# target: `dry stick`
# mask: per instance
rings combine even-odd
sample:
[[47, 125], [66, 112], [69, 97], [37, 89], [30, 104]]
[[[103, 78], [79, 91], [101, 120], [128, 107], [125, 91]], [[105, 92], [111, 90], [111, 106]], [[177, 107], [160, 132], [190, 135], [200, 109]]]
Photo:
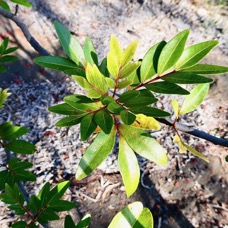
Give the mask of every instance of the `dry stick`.
[[39, 54], [44, 56], [48, 56], [50, 55], [48, 51], [41, 46], [36, 39], [32, 36], [27, 27], [16, 15], [12, 13], [7, 11], [0, 7], [0, 14], [9, 19], [10, 19], [16, 23], [17, 25], [22, 31], [25, 37], [30, 44]]
[[[216, 137], [205, 132], [200, 130], [195, 129], [191, 127], [189, 127], [181, 123], [177, 122], [176, 125], [176, 129], [188, 134], [204, 139], [213, 143], [219, 145], [226, 147], [228, 147], [228, 140]], [[174, 126], [174, 121], [169, 118], [163, 118], [165, 119], [160, 118], [156, 118], [158, 121], [169, 126]]]

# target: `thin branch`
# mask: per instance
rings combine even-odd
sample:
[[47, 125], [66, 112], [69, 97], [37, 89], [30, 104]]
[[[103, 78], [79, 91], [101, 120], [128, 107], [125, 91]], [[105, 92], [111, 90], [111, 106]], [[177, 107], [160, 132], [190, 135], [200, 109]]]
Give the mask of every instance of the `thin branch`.
[[[178, 122], [176, 122], [176, 129], [188, 134], [195, 136], [199, 138], [201, 138], [211, 142], [214, 144], [220, 145], [226, 147], [228, 147], [228, 140], [216, 137], [205, 132], [200, 130], [195, 129], [192, 127], [190, 127]], [[163, 118], [165, 119], [160, 118], [156, 118], [158, 121], [169, 126], [173, 126], [174, 125], [174, 121], [169, 118]]]
[[0, 7], [0, 14], [9, 19], [15, 22], [17, 25], [22, 31], [25, 37], [32, 47], [41, 55], [46, 56], [50, 55], [48, 51], [41, 46], [36, 39], [32, 36], [27, 27], [16, 15], [12, 13], [7, 11]]

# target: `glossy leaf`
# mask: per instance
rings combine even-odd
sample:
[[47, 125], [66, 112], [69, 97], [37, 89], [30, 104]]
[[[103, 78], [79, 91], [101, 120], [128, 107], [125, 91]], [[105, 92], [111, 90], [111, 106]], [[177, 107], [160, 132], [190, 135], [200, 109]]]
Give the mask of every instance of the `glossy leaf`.
[[138, 41], [136, 40], [134, 41], [130, 44], [128, 46], [124, 51], [121, 59], [121, 66], [123, 67], [131, 61], [136, 51], [136, 49], [138, 45]]
[[16, 51], [18, 48], [19, 47], [12, 47], [7, 49], [2, 53], [5, 55], [9, 54]]
[[90, 38], [88, 37], [86, 37], [84, 47], [84, 54], [85, 58], [91, 65], [94, 64], [98, 65], [98, 58], [96, 52], [96, 51], [92, 42]]
[[82, 119], [80, 128], [81, 140], [86, 140], [92, 135], [95, 130], [97, 126], [97, 125], [94, 120], [94, 113], [92, 113], [87, 115]]
[[87, 97], [97, 99], [95, 98], [99, 98], [103, 95], [101, 93], [96, 90], [91, 89], [91, 91], [90, 89], [86, 95]]
[[202, 103], [206, 96], [208, 92], [209, 88], [209, 84], [199, 84], [201, 85], [197, 85], [194, 89], [190, 91], [190, 94], [186, 96], [183, 102], [180, 110], [180, 114], [182, 115], [190, 112], [194, 110]]
[[113, 117], [105, 110], [103, 109], [99, 111], [95, 114], [95, 118], [94, 118], [97, 125], [107, 134], [109, 134], [113, 126]]
[[131, 107], [130, 109], [133, 113], [138, 114], [143, 114], [147, 116], [154, 117], [165, 117], [170, 116], [170, 113], [167, 112], [156, 108], [150, 107]]
[[154, 92], [162, 94], [176, 94], [185, 95], [189, 94], [189, 92], [181, 87], [173, 83], [167, 82], [156, 82], [146, 85], [146, 88]]
[[55, 105], [48, 108], [48, 110], [54, 113], [66, 115], [79, 115], [83, 112], [82, 111], [74, 108], [68, 104], [67, 103], [63, 103], [61, 104]]
[[122, 48], [121, 48], [119, 43], [117, 39], [113, 34], [110, 39], [110, 52], [115, 58], [117, 62], [118, 66], [120, 66], [120, 63], [123, 52]]
[[194, 73], [186, 72], [177, 72], [167, 76], [161, 78], [161, 79], [171, 83], [184, 84], [194, 84], [209, 83], [213, 81], [213, 79], [201, 76]]
[[88, 214], [84, 216], [75, 227], [76, 228], [89, 228], [90, 223], [91, 219], [91, 215], [89, 214]]
[[119, 144], [118, 163], [119, 169], [121, 174], [126, 191], [127, 197], [130, 197], [136, 190], [138, 186], [140, 177], [140, 170], [136, 156], [132, 149], [131, 149], [125, 140], [121, 135], [119, 138]]
[[26, 128], [18, 126], [11, 126], [13, 127], [9, 127], [3, 132], [1, 133], [0, 131], [0, 137], [4, 140], [13, 140], [20, 137], [29, 132], [30, 131]]
[[126, 207], [115, 216], [108, 227], [109, 228], [115, 228], [119, 227], [130, 228], [143, 228], [141, 227], [148, 228], [153, 228], [153, 218], [151, 213], [148, 208], [143, 208], [143, 206], [141, 202], [135, 202], [133, 203], [132, 203]]
[[157, 66], [159, 57], [162, 49], [165, 45], [166, 43], [165, 41], [161, 41], [149, 49], [143, 58], [142, 63], [140, 69], [140, 81], [143, 82], [144, 82], [154, 76], [157, 72]]
[[110, 102], [107, 108], [110, 112], [116, 114], [120, 114], [121, 111], [125, 109], [122, 107], [122, 106], [115, 102], [111, 102], [111, 104]]
[[8, 55], [0, 57], [0, 63], [3, 62], [8, 62], [17, 61], [18, 59], [18, 57], [10, 55]]
[[114, 89], [115, 87], [115, 81], [113, 79], [109, 78], [106, 77], [105, 80], [109, 88]]
[[15, 153], [24, 154], [31, 154], [35, 151], [36, 147], [32, 144], [23, 140], [17, 140], [13, 141], [9, 143], [5, 146], [6, 149]]
[[75, 228], [75, 224], [71, 216], [70, 215], [66, 215], [64, 222], [64, 228]]
[[120, 113], [121, 118], [124, 124], [129, 125], [130, 125], [135, 121], [136, 117], [134, 114], [126, 110], [122, 110]]
[[99, 133], [92, 144], [88, 147], [80, 162], [76, 172], [76, 179], [79, 180], [83, 179], [85, 177], [95, 170], [105, 159], [111, 152], [113, 148], [115, 139], [116, 131], [114, 127], [110, 133], [111, 134], [106, 134], [103, 132]]
[[136, 117], [136, 121], [134, 121], [134, 123], [130, 126], [135, 127], [147, 130], [160, 130], [161, 128], [161, 127], [158, 121], [153, 118], [154, 117], [149, 117], [143, 114], [137, 114]]
[[127, 87], [132, 84], [132, 80], [125, 79], [125, 80], [120, 81], [118, 85], [118, 89], [123, 89]]
[[122, 135], [128, 144], [135, 152], [151, 161], [155, 162], [157, 164], [161, 165], [165, 165], [168, 161], [168, 157], [167, 157], [165, 149], [149, 134], [145, 131], [138, 128], [137, 128], [122, 124], [122, 125], [119, 126], [119, 129]]
[[34, 59], [34, 62], [38, 65], [48, 68], [61, 71], [64, 71], [68, 69], [73, 69], [78, 67], [75, 63], [68, 59], [63, 57], [57, 56], [42, 56]]
[[212, 40], [213, 41], [208, 41], [196, 44], [185, 49], [183, 53], [178, 61], [175, 66], [175, 69], [178, 70], [187, 68], [195, 65], [196, 64], [208, 54], [218, 43], [218, 41]]
[[86, 77], [88, 81], [93, 88], [97, 92], [101, 94], [105, 94], [108, 90], [108, 87], [106, 83], [104, 77], [105, 79], [104, 75], [102, 75], [96, 65], [92, 65], [88, 64], [86, 68]]
[[99, 67], [100, 72], [106, 77], [109, 77], [109, 72], [107, 66], [107, 58], [104, 58], [101, 62], [100, 66]]
[[228, 67], [222, 66], [212, 65], [202, 64], [198, 64], [196, 65], [195, 65], [191, 67], [181, 70], [181, 72], [192, 72], [196, 74], [219, 74], [228, 72]]
[[[9, 39], [10, 38], [5, 38], [1, 44], [0, 47], [0, 54], [2, 55], [5, 51], [8, 45]], [[10, 9], [9, 10], [10, 12]]]
[[196, 156], [200, 158], [209, 163], [209, 160], [203, 155], [197, 151], [193, 148], [189, 146], [186, 144], [184, 144], [184, 147], [190, 152]]
[[110, 53], [107, 56], [107, 68], [109, 72], [114, 79], [117, 79], [119, 75], [119, 71], [120, 67], [118, 63], [118, 61], [115, 56], [114, 54]]
[[86, 114], [81, 114], [83, 115], [72, 116], [66, 117], [59, 120], [55, 125], [59, 127], [67, 127], [76, 125], [80, 123], [82, 119], [85, 115]]
[[75, 206], [75, 203], [66, 201], [67, 200], [55, 200], [57, 201], [53, 201], [49, 204], [49, 208], [52, 208], [54, 211], [59, 212], [64, 211], [68, 211], [74, 208], [75, 208], [76, 204]]
[[189, 30], [184, 30], [178, 34], [167, 43], [162, 50], [158, 61], [158, 74], [161, 75], [166, 71], [173, 67], [174, 65], [178, 60], [182, 54], [182, 53], [184, 50], [185, 45], [187, 38], [189, 34]]
[[84, 53], [82, 48], [80, 44], [79, 43], [69, 31], [68, 29], [63, 26], [63, 25], [56, 21], [54, 22], [55, 28], [57, 33], [61, 44], [64, 50], [69, 57], [77, 64], [81, 63], [84, 58]]
[[172, 107], [174, 111], [174, 113], [176, 117], [177, 119], [179, 115], [179, 108], [180, 110], [179, 105], [179, 104], [177, 100], [172, 100]]
[[120, 95], [119, 101], [122, 103], [128, 102], [130, 99], [130, 101], [135, 98], [139, 96], [140, 94], [140, 92], [135, 90], [130, 90], [128, 91], [127, 91]]
[[85, 78], [86, 76], [85, 70], [82, 66], [76, 65], [77, 67], [69, 69], [64, 70], [65, 73], [69, 75], [81, 76], [81, 77]]
[[124, 78], [130, 77], [139, 67], [141, 64], [140, 62], [135, 62], [127, 64], [125, 67], [123, 67], [120, 73], [120, 77], [121, 79]]

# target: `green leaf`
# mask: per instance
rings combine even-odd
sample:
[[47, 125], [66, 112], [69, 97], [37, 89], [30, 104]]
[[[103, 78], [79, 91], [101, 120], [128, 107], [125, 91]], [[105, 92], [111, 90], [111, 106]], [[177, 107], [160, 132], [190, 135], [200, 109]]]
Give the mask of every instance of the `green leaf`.
[[179, 115], [179, 104], [177, 100], [172, 100], [172, 105], [174, 112], [175, 115], [177, 119]]
[[16, 51], [18, 48], [19, 47], [12, 47], [7, 49], [2, 53], [5, 55], [9, 54]]
[[119, 169], [121, 174], [126, 191], [127, 197], [130, 197], [136, 190], [138, 186], [140, 177], [140, 170], [137, 159], [134, 152], [133, 151], [129, 146], [123, 137], [120, 136], [119, 139], [119, 144], [118, 163]]
[[63, 25], [56, 21], [54, 22], [55, 28], [57, 33], [61, 44], [63, 48], [66, 53], [75, 63], [80, 65], [80, 64], [84, 58], [84, 54], [83, 50], [81, 46], [75, 37], [72, 35], [71, 34], [68, 29], [63, 26]]
[[7, 69], [4, 65], [0, 65], [0, 73], [4, 73], [8, 70]]
[[196, 74], [220, 74], [228, 72], [228, 67], [213, 65], [202, 64], [199, 64], [195, 65], [191, 67], [181, 70], [181, 72], [192, 72]]
[[122, 110], [120, 113], [121, 118], [124, 124], [129, 125], [130, 125], [135, 121], [136, 117], [134, 114], [126, 110]]
[[23, 140], [16, 140], [11, 142], [5, 146], [6, 149], [15, 153], [24, 154], [31, 154], [35, 151], [36, 147], [32, 144]]
[[63, 103], [61, 104], [55, 105], [48, 108], [49, 111], [54, 113], [66, 115], [78, 115], [82, 114], [82, 111], [74, 108], [68, 104], [67, 103]]
[[28, 7], [32, 7], [32, 5], [26, 0], [10, 0], [10, 1], [15, 3], [18, 4]]
[[209, 84], [199, 84], [201, 85], [197, 85], [194, 89], [191, 90], [189, 95], [186, 96], [183, 102], [180, 110], [180, 114], [182, 115], [190, 112], [194, 110], [202, 103], [206, 96], [208, 92], [209, 88]]
[[10, 12], [10, 8], [8, 4], [4, 1], [0, 1], [0, 7], [1, 7], [6, 10]]
[[37, 219], [39, 222], [43, 220], [44, 221], [46, 221], [45, 224], [49, 221], [59, 220], [60, 219], [59, 217], [52, 208], [48, 207], [49, 208], [44, 209], [39, 215]]
[[120, 95], [119, 101], [122, 103], [124, 103], [130, 101], [135, 98], [139, 96], [140, 95], [140, 91], [132, 90], [128, 90], [130, 91], [127, 91]]
[[165, 117], [170, 116], [170, 113], [167, 112], [156, 108], [150, 107], [131, 107], [130, 109], [133, 113], [138, 114], [143, 114], [147, 116], [156, 117]]
[[119, 71], [120, 67], [116, 58], [114, 54], [110, 53], [107, 56], [107, 68], [109, 72], [114, 79], [117, 79], [119, 74]]
[[94, 99], [98, 98], [97, 99], [101, 97], [103, 95], [101, 93], [96, 91], [96, 90], [91, 89], [91, 91], [90, 89], [86, 95], [87, 97], [92, 98], [96, 98]]
[[187, 38], [189, 34], [189, 30], [184, 30], [178, 34], [167, 43], [162, 50], [158, 61], [158, 74], [161, 75], [166, 71], [173, 67], [174, 65], [178, 60], [181, 56], [184, 50], [185, 45]]
[[4, 140], [13, 140], [20, 137], [25, 134], [29, 132], [30, 131], [26, 128], [18, 126], [10, 126], [12, 127], [8, 127], [2, 134], [0, 131], [0, 137]]
[[55, 125], [59, 127], [67, 127], [79, 124], [84, 116], [86, 115], [84, 113], [83, 115], [73, 116], [71, 116], [63, 118], [56, 123]]
[[121, 79], [124, 78], [130, 77], [139, 67], [141, 64], [141, 62], [135, 62], [127, 64], [125, 67], [123, 67], [120, 73], [120, 77]]
[[72, 75], [84, 77], [83, 78], [87, 77], [86, 76], [85, 70], [82, 66], [76, 65], [75, 66], [77, 67], [73, 68], [64, 70], [65, 73], [72, 76]]
[[84, 216], [75, 227], [76, 228], [88, 228], [90, 224], [91, 219], [91, 215], [89, 214], [88, 214]]
[[34, 59], [34, 61], [36, 64], [41, 66], [44, 67], [56, 70], [63, 71], [70, 69], [75, 69], [79, 67], [72, 61], [66, 58], [58, 56], [42, 56]]
[[94, 64], [98, 65], [98, 58], [96, 52], [96, 51], [93, 44], [91, 39], [88, 37], [86, 37], [84, 47], [84, 52], [85, 58], [91, 65]]
[[99, 67], [100, 72], [106, 77], [109, 77], [109, 72], [107, 66], [107, 58], [104, 58], [101, 63]]
[[96, 113], [94, 118], [96, 123], [102, 130], [103, 131], [107, 134], [109, 134], [113, 126], [113, 118], [106, 110], [102, 109]]
[[116, 102], [116, 101], [109, 103], [107, 109], [112, 113], [116, 114], [120, 114], [121, 111], [125, 109], [117, 103]]
[[165, 41], [161, 41], [149, 49], [143, 58], [142, 63], [140, 69], [140, 81], [143, 82], [144, 82], [149, 79], [155, 75], [156, 75], [157, 69], [158, 60], [161, 52], [166, 43]]
[[92, 135], [95, 130], [97, 126], [98, 125], [94, 122], [93, 117], [94, 119], [94, 113], [90, 113], [92, 114], [89, 114], [84, 117], [83, 118], [81, 122], [80, 131], [81, 136], [81, 140], [85, 141], [86, 140]]
[[49, 208], [52, 208], [54, 211], [59, 212], [63, 211], [67, 211], [71, 210], [71, 209], [76, 207], [76, 204], [72, 202], [69, 202], [65, 200], [57, 200], [55, 201], [51, 201], [50, 205], [49, 203]]
[[115, 87], [115, 81], [113, 79], [109, 78], [108, 79], [106, 76], [105, 81], [107, 84], [109, 88], [114, 89]]
[[208, 83], [213, 81], [213, 79], [212, 79], [198, 75], [194, 73], [188, 72], [177, 72], [172, 74], [161, 78], [161, 79], [171, 83], [184, 84], [195, 84]]
[[183, 144], [186, 149], [193, 154], [198, 157], [209, 163], [209, 160], [203, 155], [197, 151], [193, 148], [187, 145], [188, 144]]
[[[12, 228], [26, 228], [27, 227], [27, 223], [24, 221], [17, 221], [19, 222], [14, 222], [16, 223], [12, 224]], [[1, 3], [1, 2], [0, 1], [0, 3]]]
[[146, 88], [154, 92], [164, 94], [177, 94], [184, 95], [189, 94], [189, 92], [181, 87], [173, 83], [167, 82], [156, 82], [146, 85]]
[[4, 135], [4, 133], [7, 129], [12, 127], [13, 126], [11, 121], [9, 122], [5, 122], [0, 125], [0, 135]]
[[71, 216], [69, 215], [68, 214], [65, 218], [64, 224], [64, 228], [75, 228], [75, 224]]
[[178, 70], [187, 68], [195, 65], [196, 64], [208, 54], [218, 43], [218, 41], [217, 41], [211, 40], [213, 41], [208, 41], [196, 44], [185, 49], [179, 60], [177, 62], [175, 66], [175, 69]]
[[108, 87], [105, 81], [105, 79], [104, 75], [101, 74], [99, 70], [95, 64], [93, 65], [88, 64], [86, 68], [86, 77], [88, 81], [94, 90], [102, 95], [106, 94], [108, 90]]
[[0, 89], [0, 108], [4, 107], [4, 104], [9, 96], [12, 94], [8, 92], [8, 89], [4, 89], [4, 91], [1, 87]]
[[[4, 54], [5, 51], [8, 45], [9, 39], [10, 38], [5, 38], [1, 44], [0, 47], [0, 53], [1, 55]], [[2, 2], [4, 4], [5, 3], [8, 7], [7, 3], [0, 1], [0, 5]], [[10, 11], [10, 8], [8, 8], [9, 10], [7, 11]]]
[[132, 84], [132, 80], [124, 79], [126, 80], [123, 80], [118, 83], [118, 87], [116, 88], [120, 89], [123, 89], [127, 87]]
[[106, 134], [103, 132], [99, 133], [92, 144], [88, 147], [80, 162], [76, 172], [76, 179], [79, 180], [83, 179], [85, 177], [95, 170], [105, 159], [111, 152], [113, 148], [115, 139], [116, 131], [114, 127], [110, 133], [111, 134]]
[[141, 156], [146, 158], [160, 165], [166, 165], [168, 161], [168, 158], [165, 149], [150, 135], [145, 131], [138, 128], [137, 128], [122, 124], [122, 125], [119, 126], [119, 129], [122, 135], [125, 139], [129, 146], [137, 153]]
[[0, 62], [8, 62], [17, 61], [18, 59], [18, 57], [9, 55], [4, 56], [0, 57]]
[[84, 77], [80, 76], [73, 75], [72, 78], [83, 88], [87, 90], [91, 89], [92, 87], [89, 83]]
[[108, 227], [109, 228], [115, 228], [119, 227], [130, 228], [143, 228], [141, 227], [148, 228], [153, 228], [153, 218], [151, 212], [146, 208], [143, 209], [143, 206], [141, 202], [135, 202], [133, 203], [132, 203], [126, 207], [115, 216]]
[[128, 45], [128, 46], [124, 51], [122, 55], [121, 62], [121, 66], [123, 67], [131, 61], [136, 51], [136, 49], [138, 45], [138, 40], [133, 41], [131, 44]]
[[57, 201], [56, 200], [61, 198], [64, 194], [68, 188], [70, 184], [70, 182], [68, 181], [64, 181], [60, 183], [55, 186], [50, 192], [50, 194], [51, 198], [50, 203], [53, 201]]

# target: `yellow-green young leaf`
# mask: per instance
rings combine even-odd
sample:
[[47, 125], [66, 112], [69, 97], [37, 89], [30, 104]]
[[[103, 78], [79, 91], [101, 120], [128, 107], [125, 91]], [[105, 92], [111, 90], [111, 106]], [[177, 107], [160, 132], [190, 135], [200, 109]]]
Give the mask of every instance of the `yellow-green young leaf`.
[[182, 142], [179, 136], [177, 135], [175, 135], [173, 139], [173, 142], [177, 144], [178, 144], [179, 148], [179, 152], [181, 153], [185, 153], [186, 151], [186, 150], [183, 143]]
[[164, 47], [166, 43], [165, 41], [161, 41], [149, 49], [143, 58], [142, 63], [140, 69], [140, 81], [143, 82], [144, 82], [149, 79], [155, 75], [156, 75], [157, 69], [158, 58], [159, 58], [162, 48]]
[[147, 117], [147, 116], [142, 114], [138, 114], [137, 116], [136, 114], [136, 121], [134, 121], [134, 122], [131, 126], [147, 130], [160, 130], [161, 128], [161, 127], [158, 121], [156, 120], [152, 117]]
[[144, 208], [141, 202], [135, 202], [130, 204], [118, 213], [113, 219], [108, 227], [109, 228], [117, 228], [121, 227], [128, 228], [153, 228], [153, 219], [152, 215], [149, 210], [150, 209]]
[[105, 80], [109, 88], [114, 89], [115, 87], [115, 81], [113, 79], [109, 78], [106, 77]]
[[136, 156], [132, 149], [131, 149], [125, 140], [121, 135], [119, 138], [119, 144], [118, 163], [119, 169], [121, 174], [126, 191], [127, 197], [130, 197], [136, 190], [138, 186], [140, 177], [140, 170]]
[[116, 130], [113, 126], [112, 132], [111, 130], [110, 134], [106, 134], [103, 132], [99, 133], [92, 144], [88, 147], [79, 164], [76, 173], [76, 180], [80, 180], [84, 178], [95, 170], [105, 159], [111, 152], [113, 148], [115, 139], [116, 131]]
[[197, 74], [220, 74], [228, 72], [228, 67], [222, 66], [212, 65], [202, 64], [198, 64], [196, 65], [195, 65], [191, 67], [181, 70], [181, 72], [191, 72]]
[[182, 53], [184, 49], [187, 38], [189, 34], [189, 30], [184, 30], [178, 34], [167, 43], [162, 50], [158, 61], [158, 74], [160, 75], [174, 66], [174, 65], [178, 60], [182, 54]]
[[113, 53], [109, 53], [107, 56], [107, 67], [109, 72], [114, 79], [117, 79], [119, 74], [120, 65], [119, 65], [117, 60], [114, 54]]
[[195, 65], [196, 64], [208, 54], [218, 43], [218, 41], [217, 41], [211, 40], [213, 41], [208, 41], [196, 44], [185, 49], [179, 60], [177, 62], [175, 66], [175, 69], [178, 70], [187, 68]]
[[90, 64], [94, 64], [98, 65], [98, 58], [96, 52], [96, 51], [92, 42], [90, 38], [88, 37], [86, 37], [84, 47], [84, 52], [85, 58]]
[[145, 131], [138, 128], [132, 127], [127, 125], [121, 124], [119, 128], [120, 131], [130, 147], [137, 153], [141, 156], [146, 158], [160, 165], [166, 165], [168, 161], [168, 158], [165, 149], [149, 134]]
[[121, 66], [123, 67], [131, 61], [135, 53], [136, 49], [138, 45], [138, 40], [133, 41], [125, 50], [124, 50], [121, 61]]
[[81, 63], [84, 58], [84, 53], [82, 48], [78, 41], [75, 38], [69, 31], [68, 29], [63, 26], [63, 25], [56, 21], [54, 22], [55, 28], [57, 33], [61, 44], [63, 48], [66, 53], [74, 62], [78, 64]]
[[189, 95], [186, 96], [181, 107], [180, 112], [181, 115], [188, 113], [194, 110], [202, 103], [208, 92], [209, 88], [209, 84], [199, 84], [201, 85], [197, 85], [194, 89], [191, 90]]
[[104, 75], [101, 74], [98, 68], [95, 64], [92, 65], [88, 64], [86, 68], [86, 77], [91, 86], [93, 86], [94, 91], [95, 90], [102, 95], [106, 93], [108, 91], [108, 87], [105, 81], [105, 79]]
[[86, 140], [92, 135], [95, 130], [97, 126], [98, 125], [94, 122], [93, 118], [94, 120], [94, 113], [91, 113], [87, 115], [82, 119], [80, 128], [81, 140]]
[[113, 126], [113, 118], [110, 114], [110, 113], [103, 109], [99, 111], [95, 114], [95, 121], [98, 126], [107, 134], [109, 134]]
[[102, 95], [96, 91], [91, 89], [91, 91], [90, 89], [86, 95], [87, 97], [92, 98], [100, 98]]
[[135, 62], [127, 64], [124, 68], [121, 69], [120, 74], [120, 78], [125, 78], [131, 76], [134, 72], [135, 74], [135, 72], [141, 64], [140, 62]]
[[132, 84], [132, 80], [125, 79], [121, 81], [120, 81], [118, 85], [118, 89], [123, 89]]
[[80, 76], [73, 75], [72, 78], [83, 88], [87, 90], [91, 89], [92, 87], [91, 86], [85, 78]]
[[120, 66], [120, 63], [123, 52], [121, 47], [120, 47], [119, 43], [117, 39], [113, 34], [110, 39], [110, 53], [114, 56], [115, 56], [116, 59], [119, 66]]
[[172, 100], [172, 107], [174, 111], [174, 113], [177, 119], [178, 119], [179, 113], [179, 104], [177, 100]]
[[4, 89], [4, 91], [1, 87], [0, 90], [0, 107], [1, 109], [4, 105], [4, 104], [9, 96], [12, 94], [8, 92], [8, 89]]
[[183, 144], [186, 149], [193, 154], [198, 157], [209, 163], [209, 160], [203, 155], [197, 151], [193, 148], [186, 144]]

